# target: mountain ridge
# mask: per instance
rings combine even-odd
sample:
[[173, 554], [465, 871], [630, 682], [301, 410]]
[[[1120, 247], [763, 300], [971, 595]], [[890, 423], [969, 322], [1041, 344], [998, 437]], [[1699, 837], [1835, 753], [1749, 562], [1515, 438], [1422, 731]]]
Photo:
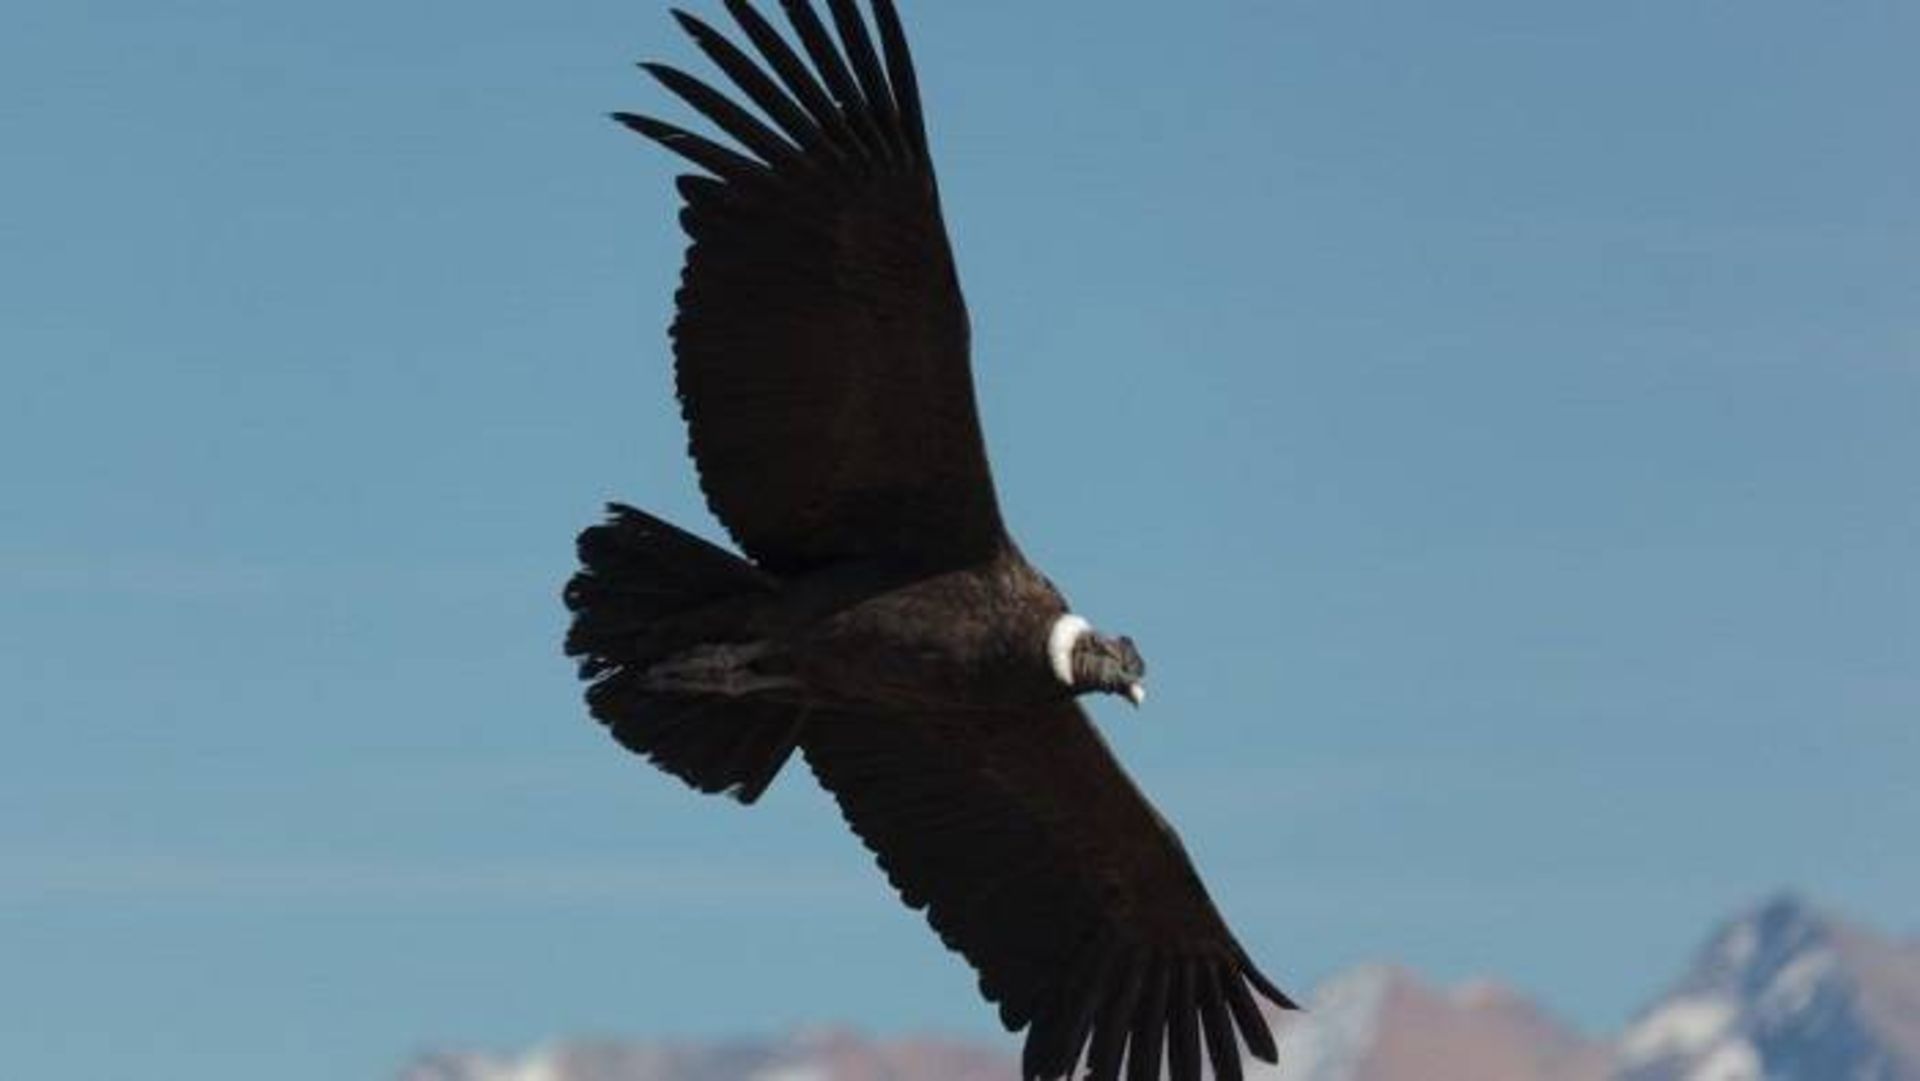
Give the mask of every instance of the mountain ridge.
[[[1794, 893], [1782, 891], [1719, 923], [1676, 979], [1614, 1035], [1583, 1034], [1519, 992], [1491, 979], [1437, 987], [1403, 966], [1381, 963], [1356, 966], [1320, 984], [1302, 1014], [1271, 1014], [1281, 1040], [1282, 1064], [1249, 1070], [1248, 1081], [1920, 1081], [1920, 940], [1897, 939], [1835, 915]], [[997, 1044], [935, 1037], [870, 1038], [848, 1028], [822, 1027], [770, 1038], [711, 1041], [565, 1041], [516, 1055], [445, 1050], [422, 1055], [400, 1072], [399, 1081], [994, 1081], [1019, 1075], [1013, 1054]]]

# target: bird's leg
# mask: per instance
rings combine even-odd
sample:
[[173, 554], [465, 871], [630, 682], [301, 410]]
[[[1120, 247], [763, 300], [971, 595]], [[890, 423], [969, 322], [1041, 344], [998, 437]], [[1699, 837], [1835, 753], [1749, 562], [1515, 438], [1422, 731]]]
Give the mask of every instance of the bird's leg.
[[756, 670], [754, 664], [772, 654], [771, 648], [764, 642], [736, 644], [703, 644], [676, 655], [649, 668], [644, 675], [645, 687], [662, 694], [740, 696], [771, 691], [791, 689], [799, 685], [792, 677]]

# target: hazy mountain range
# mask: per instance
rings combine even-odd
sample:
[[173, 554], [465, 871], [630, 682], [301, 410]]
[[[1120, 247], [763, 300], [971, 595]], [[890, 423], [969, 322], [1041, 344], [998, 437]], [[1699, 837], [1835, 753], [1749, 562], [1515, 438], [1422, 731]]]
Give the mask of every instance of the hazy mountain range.
[[[1251, 1071], [1257, 1081], [1920, 1081], [1920, 941], [1898, 941], [1823, 912], [1792, 896], [1779, 896], [1729, 920], [1714, 932], [1680, 979], [1615, 1036], [1594, 1038], [1572, 1030], [1498, 983], [1481, 982], [1440, 990], [1393, 966], [1364, 966], [1331, 979], [1312, 996], [1307, 1013], [1282, 1021], [1282, 1066]], [[1008, 1047], [923, 1039], [869, 1039], [845, 1030], [816, 1030], [770, 1039], [717, 1042], [578, 1042], [509, 1055], [450, 1051], [423, 1056], [400, 1073], [401, 1081], [1006, 1081], [1019, 1075]]]

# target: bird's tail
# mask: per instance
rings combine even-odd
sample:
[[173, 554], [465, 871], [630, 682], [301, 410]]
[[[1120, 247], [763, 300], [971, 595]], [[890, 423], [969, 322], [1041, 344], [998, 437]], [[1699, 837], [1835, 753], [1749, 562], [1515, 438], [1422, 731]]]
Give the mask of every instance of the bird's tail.
[[746, 616], [778, 593], [778, 583], [745, 560], [635, 508], [612, 503], [607, 521], [584, 530], [576, 542], [582, 569], [568, 582], [563, 597], [574, 618], [566, 640], [567, 656], [578, 658], [590, 711], [625, 746], [703, 792], [726, 792], [745, 804], [757, 800], [788, 758], [798, 741], [801, 716], [797, 708], [744, 694], [709, 693], [683, 679], [678, 683], [660, 677], [663, 670], [688, 668], [688, 656], [734, 648]]

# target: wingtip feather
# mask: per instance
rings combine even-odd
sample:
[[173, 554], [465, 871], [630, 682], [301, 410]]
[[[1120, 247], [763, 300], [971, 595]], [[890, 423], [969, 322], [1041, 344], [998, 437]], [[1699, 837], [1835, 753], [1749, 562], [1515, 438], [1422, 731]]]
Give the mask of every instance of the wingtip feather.
[[1283, 1010], [1297, 1011], [1301, 1009], [1297, 1002], [1271, 982], [1256, 968], [1250, 964], [1245, 964], [1242, 971], [1261, 995]]
[[1238, 972], [1230, 972], [1223, 977], [1222, 987], [1244, 1044], [1255, 1057], [1270, 1064], [1278, 1063], [1278, 1048], [1270, 1027], [1248, 988], [1244, 979]]

